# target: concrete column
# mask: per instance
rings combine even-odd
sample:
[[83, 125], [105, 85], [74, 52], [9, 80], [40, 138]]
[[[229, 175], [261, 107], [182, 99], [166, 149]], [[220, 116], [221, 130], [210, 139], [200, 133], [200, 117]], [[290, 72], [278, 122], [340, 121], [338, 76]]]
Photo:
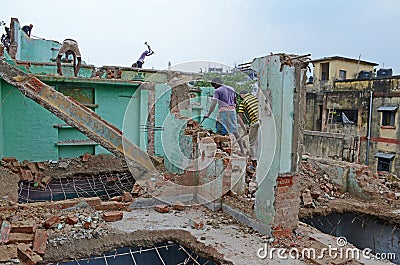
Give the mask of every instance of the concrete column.
[[[300, 119], [304, 119], [304, 115], [293, 112], [300, 111], [301, 98], [300, 95], [306, 93], [299, 93], [300, 89], [303, 89], [302, 85], [305, 71], [301, 71], [302, 67], [283, 65], [280, 55], [272, 55], [255, 59], [250, 66], [258, 73], [260, 91], [259, 95], [260, 135], [260, 153], [256, 176], [259, 187], [256, 193], [255, 210], [256, 215], [263, 223], [272, 228], [274, 219], [276, 212], [274, 206], [277, 188], [277, 178], [282, 175], [290, 173], [297, 170], [297, 165], [301, 156], [301, 150], [298, 149], [299, 145], [298, 141], [302, 139], [297, 136], [304, 131], [304, 122], [299, 122]], [[295, 118], [299, 120], [295, 122]]]

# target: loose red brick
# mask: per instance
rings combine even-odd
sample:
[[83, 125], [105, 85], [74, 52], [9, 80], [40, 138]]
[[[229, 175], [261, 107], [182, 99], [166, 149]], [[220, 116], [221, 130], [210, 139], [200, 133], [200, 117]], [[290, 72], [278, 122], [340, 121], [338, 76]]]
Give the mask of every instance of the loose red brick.
[[110, 201], [121, 202], [122, 200], [122, 196], [115, 196], [111, 198], [110, 197]]
[[154, 210], [161, 213], [168, 213], [170, 209], [169, 208], [167, 205], [156, 205], [155, 207], [154, 205]]
[[46, 176], [42, 178], [41, 178], [40, 182], [44, 184], [44, 185], [48, 185], [52, 179], [52, 177], [50, 176]]
[[59, 201], [51, 203], [47, 203], [43, 206], [49, 209], [64, 209], [72, 207], [76, 205], [79, 201], [75, 199], [71, 199], [73, 200], [67, 200]]
[[113, 211], [109, 212], [104, 212], [103, 215], [103, 219], [107, 222], [112, 222], [120, 220], [123, 218], [123, 212], [121, 211]]
[[28, 245], [27, 245], [23, 243], [17, 245], [17, 253], [19, 258], [28, 265], [32, 265], [37, 264], [37, 263], [42, 261], [43, 259], [38, 255], [31, 250]]
[[2, 223], [0, 231], [0, 243], [8, 243], [9, 241], [9, 235], [11, 230], [11, 226], [10, 222], [4, 220]]
[[18, 160], [14, 157], [4, 157], [1, 159], [5, 162], [10, 163], [14, 162], [18, 162]]
[[133, 198], [131, 194], [128, 192], [124, 192], [124, 194], [122, 196], [122, 201], [125, 202], [132, 202]]
[[33, 179], [33, 177], [31, 173], [30, 175], [26, 172], [30, 171], [29, 172], [31, 171], [27, 170], [21, 168], [20, 171], [21, 173], [20, 178], [21, 176], [22, 180], [27, 181], [32, 181]]
[[16, 245], [0, 245], [0, 262], [6, 262], [11, 260], [17, 258], [17, 249]]
[[274, 229], [272, 233], [275, 238], [281, 239], [286, 238], [290, 238], [292, 233], [292, 232], [290, 228], [284, 229], [280, 228], [278, 229]]
[[11, 227], [11, 233], [35, 233], [37, 225], [36, 224], [34, 221], [29, 221], [31, 222], [26, 221], [25, 222], [16, 224], [12, 224]]
[[179, 202], [175, 202], [173, 205], [173, 210], [181, 211], [184, 210], [185, 206], [183, 203]]
[[18, 233], [10, 233], [9, 236], [9, 243], [32, 243], [32, 242], [34, 238], [34, 234]]
[[51, 227], [60, 222], [60, 217], [57, 216], [53, 216], [49, 218], [43, 223], [43, 226], [47, 229], [51, 228]]
[[85, 222], [84, 225], [83, 225], [85, 229], [89, 229], [90, 228], [92, 223], [90, 222]]
[[40, 170], [45, 170], [45, 166], [44, 165], [42, 162], [37, 162], [36, 165]]
[[76, 218], [75, 216], [73, 217], [67, 217], [65, 221], [66, 221], [67, 224], [72, 225], [76, 225], [74, 224], [78, 223], [79, 220], [77, 216]]
[[109, 201], [107, 202], [101, 202], [100, 205], [98, 205], [94, 206], [96, 210], [112, 211], [113, 210], [121, 210], [125, 208], [125, 206], [124, 204], [120, 202]]
[[35, 234], [33, 244], [33, 251], [41, 255], [43, 255], [45, 254], [47, 241], [48, 235], [47, 231], [40, 229], [38, 229]]
[[91, 155], [92, 154], [86, 154], [88, 153], [84, 154], [83, 158], [82, 156], [82, 161], [85, 162], [86, 162], [90, 159]]
[[38, 171], [36, 167], [36, 164], [34, 163], [28, 163], [27, 166], [29, 170], [30, 170], [32, 174], [34, 174], [38, 173]]
[[95, 207], [96, 205], [100, 205], [102, 201], [101, 200], [99, 197], [93, 197], [89, 198], [85, 198], [85, 200], [83, 200], [91, 206], [91, 207]]

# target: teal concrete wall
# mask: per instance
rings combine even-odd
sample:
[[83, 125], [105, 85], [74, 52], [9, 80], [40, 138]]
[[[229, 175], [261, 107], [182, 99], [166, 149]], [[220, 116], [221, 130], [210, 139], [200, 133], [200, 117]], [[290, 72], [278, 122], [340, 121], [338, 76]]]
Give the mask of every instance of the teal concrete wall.
[[[46, 65], [39, 65], [31, 64], [28, 69], [30, 74], [31, 73], [37, 75], [58, 75], [57, 72], [56, 64], [50, 64]], [[84, 65], [82, 65], [77, 76], [85, 78], [90, 78], [92, 75], [93, 67], [89, 67]], [[72, 64], [66, 65], [62, 64], [62, 72], [64, 77], [72, 77], [74, 76], [74, 72]], [[27, 72], [26, 66], [19, 66], [21, 67], [16, 67], [18, 68], [26, 72]]]
[[58, 151], [55, 144], [58, 140], [58, 136], [57, 129], [53, 128], [53, 125], [61, 122], [58, 118], [35, 102], [26, 97], [16, 88], [2, 81], [1, 91], [2, 99], [2, 108], [3, 130], [2, 129], [4, 147], [3, 156], [11, 156], [15, 157], [19, 160], [23, 160], [42, 161], [52, 159], [56, 160], [58, 157]]
[[[143, 150], [147, 150], [147, 131], [143, 129], [147, 122], [147, 117], [149, 112], [148, 101], [149, 95], [149, 91], [144, 89], [138, 88], [134, 88], [136, 89], [122, 87], [119, 92], [117, 101], [111, 104], [120, 104], [120, 106], [116, 108], [118, 112], [114, 115], [112, 124], [120, 124], [121, 120], [119, 113], [119, 111], [124, 111], [123, 123], [121, 123], [124, 136], [127, 139], [138, 146]], [[104, 100], [107, 100], [107, 97], [104, 97]], [[107, 95], [103, 93], [104, 96]]]
[[[166, 84], [159, 84], [155, 86], [155, 126], [164, 128], [160, 131], [155, 131], [155, 139], [154, 143], [155, 151], [155, 155], [164, 157], [164, 164], [167, 170], [171, 173], [180, 174], [184, 173], [182, 164], [183, 154], [190, 149], [191, 150], [190, 146], [181, 142], [180, 138], [182, 141], [189, 140], [183, 136], [183, 130], [185, 126], [185, 121], [181, 119], [176, 119], [174, 115], [170, 111], [170, 105], [172, 90], [170, 86]], [[185, 147], [186, 151], [182, 152], [181, 145]], [[188, 113], [185, 114], [189, 117]]]
[[[39, 39], [33, 38], [29, 38], [21, 29], [23, 25], [20, 25], [18, 21], [14, 21], [14, 26], [15, 32], [14, 39], [18, 44], [17, 54], [15, 59], [20, 60], [35, 62], [50, 62], [55, 59], [58, 53], [58, 49], [61, 47], [61, 43], [51, 40]], [[33, 31], [31, 35], [34, 35], [34, 27]]]
[[256, 217], [268, 225], [272, 225], [275, 211], [274, 204], [276, 180], [279, 174], [288, 173], [291, 171], [291, 162], [293, 123], [294, 97], [295, 78], [294, 67], [285, 66], [281, 72], [280, 56], [274, 55], [255, 59], [251, 66], [258, 74], [260, 81], [260, 88], [263, 95], [266, 95], [260, 97], [260, 137], [259, 135], [260, 155], [256, 176], [259, 187], [256, 193], [255, 209]]
[[[214, 87], [201, 87], [201, 93], [200, 93], [198, 98], [195, 98], [191, 99], [192, 107], [194, 113], [193, 116], [199, 117], [197, 121], [201, 122], [202, 117], [207, 114], [209, 109], [210, 109], [212, 103], [212, 99], [214, 91]], [[205, 129], [210, 129], [214, 131], [215, 133], [216, 129], [216, 117], [218, 112], [216, 107], [214, 111], [211, 116], [202, 123], [202, 127]], [[196, 102], [200, 103], [200, 107], [196, 104], [192, 104]]]
[[[164, 163], [167, 169], [171, 173], [180, 174], [184, 173], [184, 169], [190, 164], [186, 159], [191, 159], [191, 155], [193, 151], [192, 137], [184, 136], [184, 130], [186, 127], [186, 119], [177, 119], [170, 111], [170, 106], [172, 90], [167, 84], [159, 84], [154, 87], [156, 92], [155, 99], [155, 126], [164, 128], [164, 131], [155, 131], [155, 155], [164, 157]], [[197, 92], [191, 92], [196, 97], [190, 98], [190, 108], [186, 109], [180, 109], [180, 115], [184, 117], [190, 118], [200, 122], [202, 118], [208, 111], [211, 105], [214, 88], [204, 87]], [[216, 109], [211, 117], [211, 118], [204, 121], [202, 125], [204, 129], [211, 129], [215, 130], [215, 118], [217, 111]]]
[[[166, 84], [159, 84], [155, 86], [155, 127], [162, 127], [166, 125], [164, 123], [170, 111], [169, 109], [169, 105], [171, 98], [171, 91], [170, 87]], [[155, 155], [158, 156], [165, 156], [163, 145], [161, 139], [162, 131], [155, 131], [155, 143], [154, 141]]]
[[37, 39], [29, 38], [24, 32], [20, 31], [19, 33], [20, 39], [18, 46], [18, 51], [16, 57], [17, 60], [37, 62], [51, 62], [55, 60], [57, 56], [59, 48], [62, 47], [60, 43], [51, 40]]
[[[88, 153], [95, 154], [108, 153], [110, 152], [92, 141], [76, 129], [68, 126], [64, 122], [32, 100], [26, 97], [16, 88], [1, 80], [0, 92], [2, 104], [0, 106], [1, 115], [0, 134], [0, 148], [1, 156], [13, 156], [20, 160], [41, 161], [69, 157], [76, 157]], [[132, 98], [137, 85], [126, 86], [109, 84], [71, 83], [67, 84], [54, 82], [48, 84], [56, 88], [68, 86], [80, 88], [85, 87], [94, 87], [94, 102], [98, 107], [94, 109], [96, 113], [112, 124], [122, 130], [124, 121], [125, 112], [132, 97], [131, 106], [133, 110], [128, 121], [129, 125], [132, 129], [124, 136], [145, 150], [147, 140], [146, 133], [140, 130], [140, 124], [145, 124], [142, 113], [148, 114], [148, 91], [143, 91]], [[83, 143], [76, 143], [75, 140], [87, 140]]]

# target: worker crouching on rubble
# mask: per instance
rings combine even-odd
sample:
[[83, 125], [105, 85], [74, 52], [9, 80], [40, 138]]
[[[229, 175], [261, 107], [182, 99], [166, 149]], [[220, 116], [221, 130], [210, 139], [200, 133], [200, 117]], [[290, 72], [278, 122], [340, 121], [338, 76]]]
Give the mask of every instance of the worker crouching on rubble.
[[[204, 118], [208, 118], [214, 110], [218, 101], [218, 110], [217, 121], [216, 125], [217, 133], [222, 134], [233, 134], [238, 142], [240, 149], [240, 154], [238, 155], [244, 156], [245, 150], [244, 152], [243, 142], [241, 141], [237, 126], [236, 105], [236, 94], [235, 89], [231, 87], [223, 84], [220, 78], [214, 78], [211, 82], [211, 84], [215, 89], [212, 103], [210, 109]], [[225, 129], [226, 133], [224, 131]]]

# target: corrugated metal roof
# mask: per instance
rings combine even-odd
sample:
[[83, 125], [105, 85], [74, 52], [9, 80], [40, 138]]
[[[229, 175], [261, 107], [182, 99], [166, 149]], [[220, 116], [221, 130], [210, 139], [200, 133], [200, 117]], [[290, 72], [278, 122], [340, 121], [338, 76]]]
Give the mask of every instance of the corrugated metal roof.
[[388, 159], [392, 160], [395, 156], [396, 154], [391, 153], [387, 153], [377, 152], [374, 157], [376, 157]]
[[391, 106], [387, 105], [389, 106], [381, 106], [377, 108], [377, 111], [393, 111], [391, 112], [397, 111], [398, 107], [398, 105], [389, 105]]

